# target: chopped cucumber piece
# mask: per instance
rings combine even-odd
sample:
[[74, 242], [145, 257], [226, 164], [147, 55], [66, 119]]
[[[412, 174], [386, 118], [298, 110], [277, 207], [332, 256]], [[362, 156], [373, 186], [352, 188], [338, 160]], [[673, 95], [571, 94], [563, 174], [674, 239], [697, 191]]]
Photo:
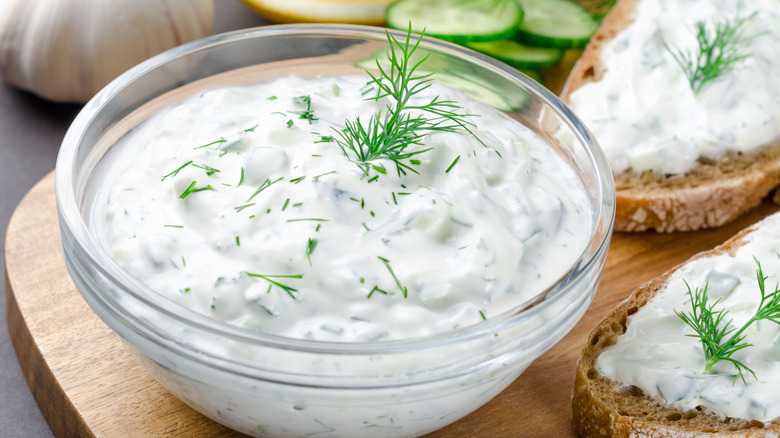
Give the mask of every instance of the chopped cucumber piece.
[[550, 67], [558, 63], [563, 55], [563, 51], [559, 49], [544, 48], [527, 46], [511, 40], [500, 40], [491, 42], [474, 42], [466, 44], [468, 47], [486, 54], [519, 69], [542, 69]]
[[519, 27], [519, 31], [516, 38], [522, 43], [534, 46], [554, 48], [581, 48], [585, 46], [600, 24], [587, 10], [569, 0], [517, 0], [526, 14]]
[[510, 38], [518, 31], [517, 27], [523, 16], [523, 11], [514, 0], [399, 0], [389, 6], [386, 12], [386, 20], [388, 27], [403, 30], [411, 28], [414, 32], [421, 33], [462, 44], [471, 41], [490, 41]]

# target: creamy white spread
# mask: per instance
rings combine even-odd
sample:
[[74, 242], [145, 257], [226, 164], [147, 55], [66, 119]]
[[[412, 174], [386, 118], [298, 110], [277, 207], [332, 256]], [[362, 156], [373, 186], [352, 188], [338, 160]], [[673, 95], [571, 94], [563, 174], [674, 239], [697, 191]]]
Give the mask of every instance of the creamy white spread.
[[780, 417], [780, 325], [768, 320], [753, 322], [744, 333], [746, 342], [753, 345], [737, 352], [733, 356], [755, 372], [756, 378], [745, 372], [745, 383], [735, 377], [737, 369], [729, 362], [719, 361], [713, 368], [714, 374], [704, 374], [705, 358], [699, 339], [689, 336], [695, 333], [674, 311], [690, 313], [691, 305], [685, 282], [693, 289], [707, 287], [710, 303], [720, 300], [715, 309], [728, 309], [726, 320], [733, 319], [732, 327], [739, 328], [756, 313], [761, 297], [756, 276], [757, 266], [754, 257], [760, 262], [766, 279], [766, 294], [773, 292], [780, 281], [780, 262], [778, 255], [780, 235], [777, 216], [749, 235], [747, 242], [733, 253], [701, 258], [685, 264], [670, 277], [659, 293], [628, 319], [626, 333], [618, 337], [617, 343], [603, 352], [597, 362], [599, 372], [604, 376], [641, 388], [644, 393], [684, 410], [703, 406], [716, 414], [729, 417], [765, 421]]
[[[684, 174], [691, 170], [700, 158], [717, 159], [729, 151], [747, 152], [780, 138], [780, 4], [777, 0], [642, 0], [637, 3], [631, 24], [604, 45], [599, 60], [605, 71], [601, 81], [586, 84], [572, 93], [570, 99], [571, 107], [593, 133], [603, 149], [614, 173], [651, 171], [660, 174]], [[694, 52], [697, 46], [696, 22], [706, 21], [711, 32], [714, 24], [748, 17], [755, 13], [743, 28], [749, 42], [742, 47], [748, 57], [694, 94], [687, 78], [667, 47], [684, 52]]]
[[287, 77], [268, 83], [214, 89], [189, 98], [147, 119], [112, 148], [93, 214], [93, 224], [102, 245], [124, 269], [157, 292], [189, 309], [236, 325], [293, 338], [345, 341], [368, 341], [419, 337], [477, 323], [520, 305], [557, 281], [582, 253], [592, 226], [592, 212], [581, 180], [567, 163], [536, 135], [516, 121], [447, 87], [436, 85], [414, 97], [421, 104], [436, 96], [457, 101], [475, 125], [472, 132], [434, 133], [409, 150], [431, 149], [415, 156], [420, 162], [402, 176], [391, 161], [379, 160], [388, 173], [371, 172], [366, 177], [333, 140], [346, 120], [366, 120], [386, 106], [386, 100], [367, 100], [366, 77], [309, 78]]

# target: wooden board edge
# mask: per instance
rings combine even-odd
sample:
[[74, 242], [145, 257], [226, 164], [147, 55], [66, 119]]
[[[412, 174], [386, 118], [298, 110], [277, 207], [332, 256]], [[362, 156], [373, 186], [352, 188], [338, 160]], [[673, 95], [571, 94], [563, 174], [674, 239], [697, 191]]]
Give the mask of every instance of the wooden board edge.
[[[12, 344], [24, 376], [36, 402], [53, 433], [58, 437], [94, 437], [76, 408], [71, 402], [56, 380], [35, 341], [24, 319], [15, 296], [13, 283], [8, 274], [8, 254], [6, 245], [5, 264], [5, 296], [7, 325]], [[6, 243], [8, 235], [13, 233], [17, 226], [17, 221], [21, 211], [25, 209], [31, 198], [37, 193], [45, 190], [52, 185], [53, 171], [35, 185], [25, 196], [12, 214], [6, 233]]]

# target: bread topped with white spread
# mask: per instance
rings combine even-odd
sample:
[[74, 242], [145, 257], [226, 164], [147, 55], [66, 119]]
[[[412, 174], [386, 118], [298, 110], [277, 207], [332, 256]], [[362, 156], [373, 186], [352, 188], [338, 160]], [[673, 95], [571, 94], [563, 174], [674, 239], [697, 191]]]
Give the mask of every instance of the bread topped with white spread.
[[[640, 287], [604, 319], [591, 333], [577, 363], [573, 393], [573, 425], [580, 437], [780, 437], [780, 321], [765, 319], [749, 321], [763, 309], [780, 313], [780, 302], [772, 302], [771, 296], [780, 280], [780, 212], [741, 232], [717, 248], [700, 254]], [[698, 307], [698, 318], [693, 316], [693, 301], [707, 299], [703, 307], [711, 310], [714, 318], [726, 311], [721, 321], [712, 325], [727, 332], [716, 344], [723, 347], [744, 326], [743, 337], [736, 345], [744, 345], [728, 356], [724, 352], [710, 357], [718, 358], [707, 372], [707, 355], [693, 325], [688, 324], [681, 315], [703, 322], [702, 307]], [[762, 302], [759, 277], [764, 277], [765, 297]]]
[[[569, 76], [561, 96], [593, 133], [607, 155], [616, 181], [617, 205], [615, 229], [619, 231], [684, 231], [721, 226], [755, 206], [780, 183], [780, 30], [780, 2], [773, 0], [618, 0]], [[719, 61], [698, 60], [699, 53], [713, 53], [713, 60], [722, 50], [726, 56]]]

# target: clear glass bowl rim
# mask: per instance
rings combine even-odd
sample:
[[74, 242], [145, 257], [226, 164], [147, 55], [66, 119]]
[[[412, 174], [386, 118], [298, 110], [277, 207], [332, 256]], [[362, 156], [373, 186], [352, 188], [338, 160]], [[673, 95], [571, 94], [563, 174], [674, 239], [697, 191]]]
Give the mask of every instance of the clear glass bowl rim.
[[[114, 286], [158, 312], [180, 321], [189, 326], [244, 343], [284, 349], [331, 354], [388, 354], [432, 348], [485, 336], [533, 317], [547, 303], [565, 297], [577, 283], [576, 278], [591, 269], [598, 269], [599, 261], [609, 244], [614, 222], [615, 191], [612, 175], [603, 152], [588, 130], [570, 109], [551, 92], [517, 70], [494, 59], [461, 46], [426, 36], [419, 46], [464, 59], [469, 62], [509, 77], [520, 84], [551, 108], [576, 136], [597, 174], [598, 196], [592, 203], [596, 210], [591, 239], [573, 266], [553, 285], [522, 305], [478, 324], [424, 337], [386, 341], [364, 342], [331, 342], [289, 338], [235, 326], [192, 311], [164, 298], [122, 270], [92, 236], [79, 208], [80, 198], [74, 189], [74, 180], [80, 180], [73, 173], [83, 135], [106, 105], [126, 86], [136, 79], [178, 58], [248, 38], [272, 38], [279, 36], [331, 37], [386, 41], [388, 34], [398, 39], [404, 39], [408, 33], [370, 26], [339, 24], [297, 24], [266, 26], [218, 34], [176, 47], [144, 61], [116, 78], [87, 103], [74, 120], [63, 140], [56, 162], [55, 183], [56, 202], [61, 226], [66, 228], [78, 250], [98, 270], [113, 281]], [[106, 300], [101, 291], [93, 291]], [[145, 325], [138, 318], [134, 324]]]

